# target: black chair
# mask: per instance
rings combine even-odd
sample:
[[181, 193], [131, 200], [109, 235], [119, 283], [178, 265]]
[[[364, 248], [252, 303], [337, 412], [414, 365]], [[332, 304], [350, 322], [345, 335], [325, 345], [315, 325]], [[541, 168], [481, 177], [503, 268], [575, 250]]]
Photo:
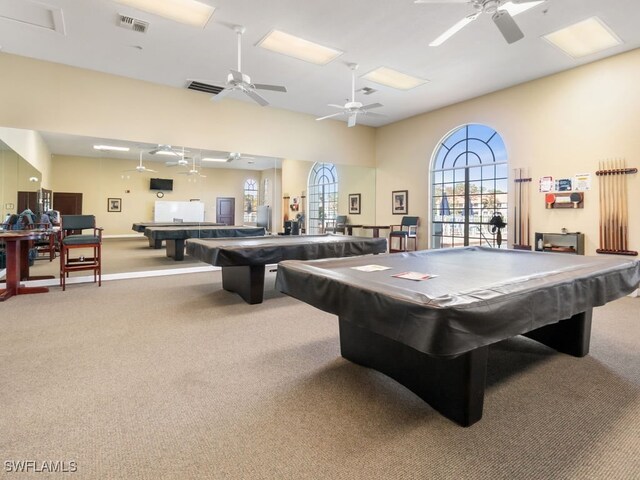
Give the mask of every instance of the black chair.
[[[68, 278], [70, 272], [89, 270], [94, 271], [94, 284], [96, 280], [101, 287], [101, 258], [102, 228], [95, 226], [95, 216], [91, 215], [63, 215], [60, 235], [60, 283], [64, 292], [66, 285], [66, 278]], [[89, 255], [83, 255], [84, 251], [78, 252], [76, 257], [71, 257], [71, 251], [92, 249]], [[83, 234], [83, 230], [92, 230], [91, 234]], [[74, 233], [80, 230], [80, 233]]]
[[334, 221], [334, 225], [332, 229], [332, 233], [339, 233], [346, 234], [346, 228], [345, 226], [347, 222], [347, 216], [345, 215], [337, 215]]
[[[417, 248], [417, 230], [419, 222], [419, 217], [407, 216], [403, 216], [400, 225], [392, 225], [389, 237], [389, 252], [393, 252], [408, 251], [408, 240], [413, 239], [415, 251]], [[398, 249], [392, 248], [394, 239], [398, 239]]]

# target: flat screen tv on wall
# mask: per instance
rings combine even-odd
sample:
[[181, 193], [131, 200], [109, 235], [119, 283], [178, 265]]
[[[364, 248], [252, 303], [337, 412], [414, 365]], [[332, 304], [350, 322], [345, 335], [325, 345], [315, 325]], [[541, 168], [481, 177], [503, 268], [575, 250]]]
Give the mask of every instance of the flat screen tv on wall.
[[151, 178], [150, 181], [150, 190], [154, 190], [173, 191], [173, 179]]

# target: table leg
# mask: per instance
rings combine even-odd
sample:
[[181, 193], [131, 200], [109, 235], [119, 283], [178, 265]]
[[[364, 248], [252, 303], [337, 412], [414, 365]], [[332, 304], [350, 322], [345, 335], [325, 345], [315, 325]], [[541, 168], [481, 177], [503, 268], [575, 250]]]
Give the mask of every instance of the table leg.
[[155, 249], [160, 249], [162, 246], [162, 240], [154, 239], [150, 237], [148, 238], [149, 244], [149, 246]]
[[483, 407], [488, 347], [481, 347], [454, 358], [448, 359], [431, 357], [408, 346], [360, 327], [341, 317], [339, 321], [341, 353], [343, 357], [353, 362], [379, 371], [399, 382], [424, 400], [436, 410], [449, 419], [463, 426], [469, 426], [481, 419]]
[[222, 274], [223, 288], [228, 291], [239, 294], [248, 304], [257, 304], [262, 303], [263, 299], [265, 270], [265, 265], [251, 265], [249, 266], [222, 266]]
[[526, 336], [556, 350], [573, 356], [580, 357], [586, 356], [589, 352], [591, 329], [592, 313], [592, 309], [575, 315], [569, 319], [563, 320], [557, 323], [546, 325], [537, 329], [524, 334]]
[[166, 240], [166, 247], [167, 257], [172, 257], [176, 261], [180, 261], [184, 260], [184, 256], [185, 240], [183, 239], [177, 239], [175, 240]]
[[26, 248], [28, 256], [28, 241], [23, 246], [21, 241], [6, 241], [6, 289], [0, 289], [0, 301], [4, 301], [14, 295], [27, 294], [44, 293], [50, 290], [46, 287], [20, 287], [22, 256], [21, 252]]

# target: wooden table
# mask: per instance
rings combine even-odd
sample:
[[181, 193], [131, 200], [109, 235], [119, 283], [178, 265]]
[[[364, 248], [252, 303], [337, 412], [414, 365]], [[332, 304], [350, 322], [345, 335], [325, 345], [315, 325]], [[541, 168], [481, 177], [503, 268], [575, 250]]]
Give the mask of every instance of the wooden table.
[[373, 231], [373, 237], [375, 238], [379, 237], [379, 233], [380, 229], [388, 229], [392, 228], [388, 225], [363, 225], [362, 228], [367, 229], [372, 229]]
[[15, 230], [13, 231], [0, 231], [0, 241], [4, 242], [6, 246], [6, 288], [0, 290], [0, 301], [4, 301], [14, 295], [42, 293], [50, 291], [47, 287], [25, 287], [20, 284], [20, 280], [31, 280], [47, 278], [54, 278], [53, 276], [39, 277], [29, 277], [29, 263], [28, 254], [31, 241], [37, 240], [49, 234], [47, 231], [27, 230]]

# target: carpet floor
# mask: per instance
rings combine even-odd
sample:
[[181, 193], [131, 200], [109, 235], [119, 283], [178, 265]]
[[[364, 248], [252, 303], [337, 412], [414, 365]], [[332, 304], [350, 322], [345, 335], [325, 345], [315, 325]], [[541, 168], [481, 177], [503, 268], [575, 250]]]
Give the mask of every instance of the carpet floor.
[[32, 461], [41, 471], [45, 462], [74, 462], [77, 472], [49, 476], [91, 479], [640, 479], [640, 299], [626, 297], [594, 310], [591, 354], [581, 359], [562, 354], [520, 336], [491, 347], [483, 419], [465, 429], [439, 415], [411, 392], [378, 372], [355, 365], [340, 357], [337, 318], [274, 291], [274, 274], [268, 274], [264, 304], [248, 305], [237, 296], [221, 289], [220, 271], [172, 276], [72, 285], [64, 293], [55, 287], [49, 294], [14, 297], [0, 306], [0, 478], [48, 478], [43, 472], [15, 473], [16, 461]]

